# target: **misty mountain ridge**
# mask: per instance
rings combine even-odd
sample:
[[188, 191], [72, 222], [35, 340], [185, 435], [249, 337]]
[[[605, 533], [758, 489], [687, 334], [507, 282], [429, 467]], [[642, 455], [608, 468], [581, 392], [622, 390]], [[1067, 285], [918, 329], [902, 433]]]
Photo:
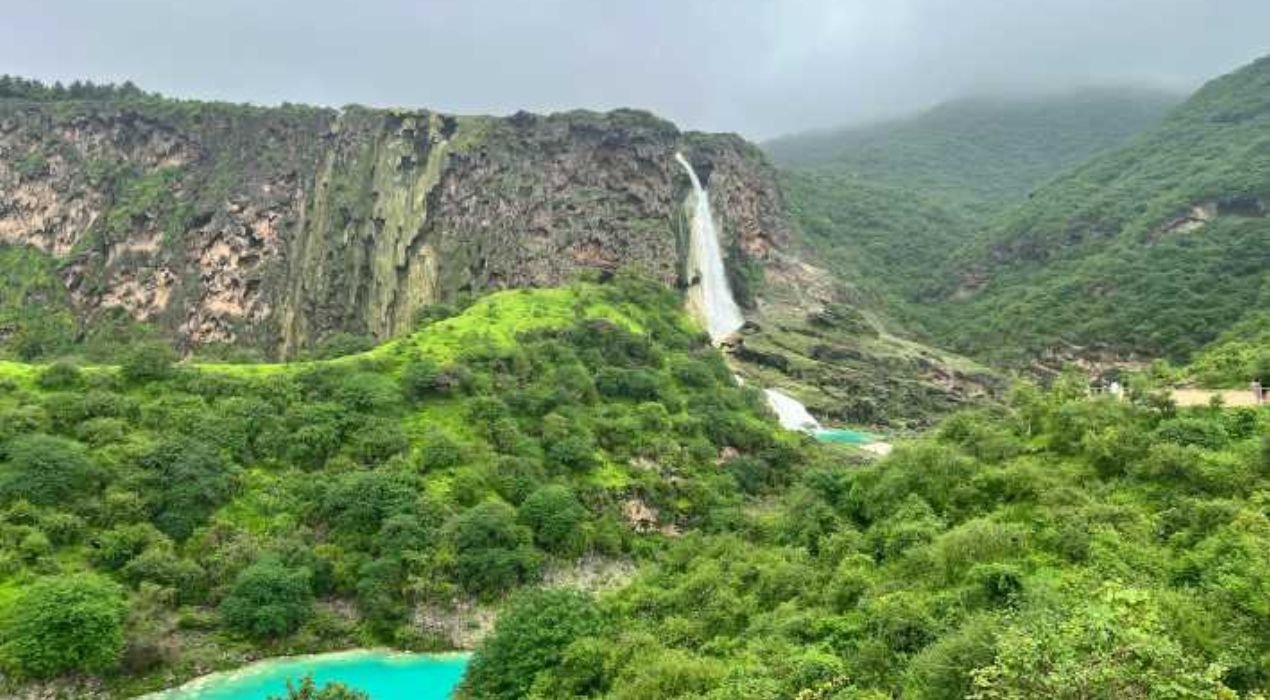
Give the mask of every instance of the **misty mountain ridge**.
[[1155, 123], [1185, 98], [1180, 94], [1142, 87], [1092, 88], [1038, 95], [980, 95], [955, 99], [908, 117], [787, 136], [761, 144], [777, 166], [801, 171], [812, 170], [861, 180], [994, 205], [1017, 198], [1047, 178], [1127, 139]]

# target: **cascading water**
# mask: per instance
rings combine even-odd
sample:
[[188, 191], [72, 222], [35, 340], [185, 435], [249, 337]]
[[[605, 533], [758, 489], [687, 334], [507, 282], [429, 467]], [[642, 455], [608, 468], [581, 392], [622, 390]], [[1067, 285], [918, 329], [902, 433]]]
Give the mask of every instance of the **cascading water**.
[[[692, 184], [694, 197], [688, 269], [693, 282], [688, 289], [688, 310], [705, 325], [712, 341], [718, 345], [742, 327], [744, 319], [730, 289], [723, 263], [718, 235], [708, 197], [689, 161], [679, 152], [674, 157], [687, 172]], [[801, 402], [777, 389], [764, 389], [767, 401], [783, 428], [810, 433], [819, 437], [828, 433], [841, 434], [852, 433], [853, 443], [855, 434], [850, 431], [826, 431]], [[864, 444], [865, 449], [883, 445], [889, 452], [889, 444], [878, 442]], [[740, 376], [734, 376], [739, 386], [744, 383]]]
[[692, 183], [694, 200], [691, 227], [688, 269], [693, 282], [688, 291], [688, 308], [706, 327], [712, 341], [717, 344], [733, 334], [742, 327], [744, 320], [731, 292], [723, 262], [719, 240], [707, 193], [687, 159], [679, 152], [674, 156], [687, 172]]
[[822, 429], [821, 423], [813, 417], [802, 403], [787, 394], [775, 389], [764, 389], [769, 406], [777, 416], [780, 424], [783, 428], [814, 433]]

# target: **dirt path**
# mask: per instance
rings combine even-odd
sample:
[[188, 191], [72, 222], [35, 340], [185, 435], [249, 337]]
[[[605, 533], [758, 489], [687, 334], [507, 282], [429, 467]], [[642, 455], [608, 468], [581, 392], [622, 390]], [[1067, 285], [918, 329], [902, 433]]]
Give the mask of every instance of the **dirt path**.
[[1222, 396], [1225, 405], [1232, 407], [1251, 407], [1256, 405], [1250, 389], [1214, 390], [1190, 389], [1173, 389], [1172, 397], [1177, 406], [1207, 406], [1213, 396]]

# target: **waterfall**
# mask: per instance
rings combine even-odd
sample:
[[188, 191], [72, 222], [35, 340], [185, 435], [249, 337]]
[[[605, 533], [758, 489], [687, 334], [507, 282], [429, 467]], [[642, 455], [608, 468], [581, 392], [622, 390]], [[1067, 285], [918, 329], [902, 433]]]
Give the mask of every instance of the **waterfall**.
[[688, 309], [705, 325], [711, 340], [717, 344], [740, 329], [744, 322], [741, 312], [734, 299], [727, 279], [717, 232], [708, 196], [691, 165], [683, 155], [677, 152], [674, 157], [687, 172], [692, 183], [694, 200], [691, 227], [688, 269], [691, 282], [688, 292]]
[[[688, 267], [691, 282], [688, 292], [688, 310], [699, 320], [704, 323], [712, 341], [717, 344], [729, 337], [742, 327], [744, 320], [731, 292], [723, 263], [718, 236], [707, 193], [687, 159], [678, 151], [674, 157], [688, 173], [693, 187], [693, 206]], [[783, 428], [815, 434], [822, 432], [822, 426], [797, 399], [776, 389], [765, 389], [766, 400]], [[733, 375], [738, 385], [745, 384], [740, 376]]]
[[765, 390], [767, 402], [777, 416], [781, 426], [786, 429], [813, 433], [822, 429], [821, 425], [809, 412], [803, 404], [794, 398], [778, 390], [769, 388]]

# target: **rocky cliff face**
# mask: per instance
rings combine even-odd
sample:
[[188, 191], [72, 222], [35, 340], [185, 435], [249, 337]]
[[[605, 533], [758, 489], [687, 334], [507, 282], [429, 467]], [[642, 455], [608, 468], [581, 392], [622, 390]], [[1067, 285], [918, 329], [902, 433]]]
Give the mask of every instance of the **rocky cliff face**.
[[798, 286], [789, 276], [792, 238], [772, 171], [755, 148], [736, 137], [682, 132], [644, 112], [520, 114], [507, 118], [456, 117], [423, 111], [251, 107], [142, 98], [129, 100], [47, 101], [0, 100], [0, 243], [33, 247], [56, 258], [75, 313], [83, 321], [111, 313], [156, 326], [185, 349], [228, 342], [287, 357], [338, 331], [385, 337], [406, 329], [420, 306], [483, 289], [561, 284], [583, 270], [634, 267], [670, 284], [682, 284], [686, 223], [682, 205], [690, 185], [672, 156], [682, 150], [709, 188], [727, 240], [728, 266], [743, 302], [753, 306], [761, 295]]

